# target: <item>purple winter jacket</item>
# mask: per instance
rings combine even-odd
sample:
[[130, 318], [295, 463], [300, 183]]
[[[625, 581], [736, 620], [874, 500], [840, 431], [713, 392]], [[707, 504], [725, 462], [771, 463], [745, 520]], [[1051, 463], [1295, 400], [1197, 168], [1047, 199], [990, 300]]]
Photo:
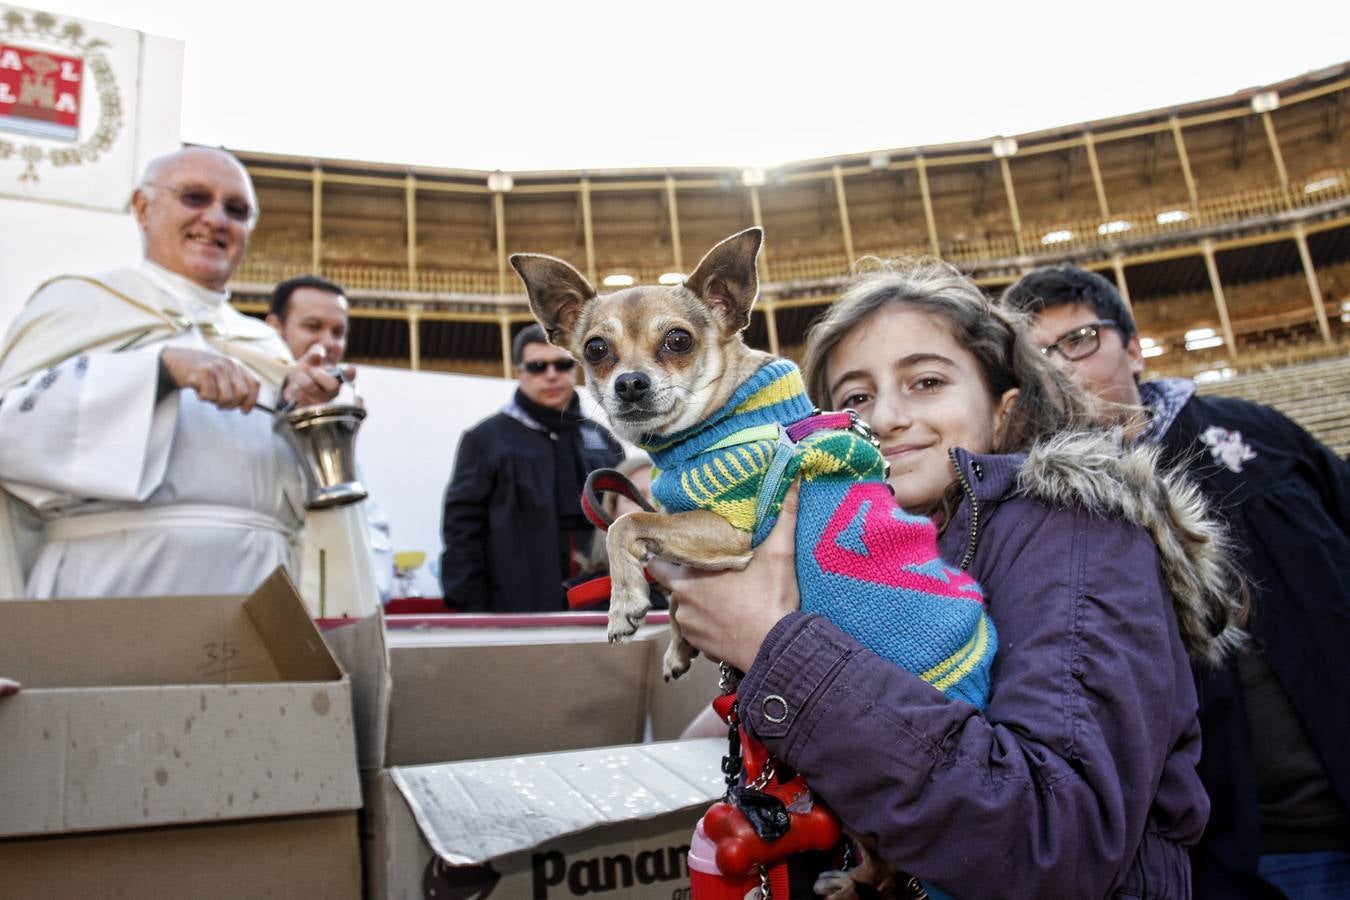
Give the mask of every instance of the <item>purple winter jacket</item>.
[[966, 567], [984, 586], [999, 638], [990, 703], [984, 715], [868, 652], [824, 619], [796, 612], [777, 623], [739, 687], [741, 715], [749, 728], [777, 757], [799, 770], [852, 830], [875, 837], [881, 857], [959, 898], [1028, 897], [1190, 897], [1189, 847], [1198, 841], [1210, 806], [1195, 769], [1200, 751], [1196, 693], [1158, 546], [1144, 527], [1076, 504], [1057, 506], [1028, 495], [1075, 496], [1075, 476], [1110, 485], [1115, 472], [1081, 471], [1067, 478], [1023, 455], [976, 457], [956, 451], [966, 497], [940, 541], [943, 558]]

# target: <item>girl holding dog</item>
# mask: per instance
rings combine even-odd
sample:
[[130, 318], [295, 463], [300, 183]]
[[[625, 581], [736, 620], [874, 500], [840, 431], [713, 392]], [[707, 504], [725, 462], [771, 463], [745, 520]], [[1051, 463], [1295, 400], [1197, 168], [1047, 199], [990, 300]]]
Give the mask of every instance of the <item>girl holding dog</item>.
[[1199, 838], [1210, 808], [1198, 777], [1199, 731], [1190, 662], [1213, 663], [1240, 641], [1241, 593], [1217, 531], [1192, 487], [1158, 471], [1147, 451], [1121, 451], [1112, 435], [1081, 430], [1081, 400], [1019, 329], [1019, 322], [948, 265], [925, 263], [863, 276], [809, 333], [805, 370], [812, 399], [824, 409], [854, 408], [871, 424], [891, 465], [890, 482], [901, 505], [938, 521], [943, 557], [971, 573], [984, 586], [1000, 640], [987, 712], [947, 699], [916, 676], [870, 654], [827, 621], [800, 613], [793, 557], [794, 504], [743, 572], [705, 573], [654, 561], [649, 569], [680, 596], [680, 623], [694, 647], [747, 673], [739, 688], [741, 720], [774, 755], [800, 772], [852, 831], [874, 837], [880, 858], [958, 897], [1190, 897], [1188, 848]]

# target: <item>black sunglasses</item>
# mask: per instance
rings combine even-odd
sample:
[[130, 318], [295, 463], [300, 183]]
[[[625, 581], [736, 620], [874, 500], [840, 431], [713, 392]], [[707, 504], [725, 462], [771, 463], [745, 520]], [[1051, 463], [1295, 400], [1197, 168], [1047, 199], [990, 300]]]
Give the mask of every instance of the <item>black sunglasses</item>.
[[[210, 208], [216, 201], [217, 197], [213, 192], [204, 188], [194, 187], [182, 188], [159, 184], [150, 185], [173, 193], [184, 207], [194, 210], [204, 210]], [[221, 199], [222, 209], [227, 217], [237, 222], [247, 224], [254, 220], [257, 210], [245, 200], [235, 197], [226, 197]]]
[[575, 360], [568, 358], [551, 360], [533, 360], [521, 363], [521, 367], [526, 371], [532, 374], [542, 374], [551, 366], [559, 373], [571, 371], [576, 364]]

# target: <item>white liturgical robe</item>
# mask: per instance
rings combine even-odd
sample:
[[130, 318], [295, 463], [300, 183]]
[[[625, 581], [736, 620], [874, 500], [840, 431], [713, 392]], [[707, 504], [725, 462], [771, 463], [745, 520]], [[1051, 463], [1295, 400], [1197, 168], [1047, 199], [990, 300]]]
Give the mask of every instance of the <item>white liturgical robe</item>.
[[[276, 567], [293, 561], [293, 538], [302, 525], [304, 491], [297, 461], [265, 411], [220, 410], [185, 389], [160, 393], [160, 351], [170, 345], [229, 353], [264, 384], [258, 400], [273, 406], [290, 357], [276, 332], [228, 307], [227, 299], [148, 263], [137, 270], [123, 270], [95, 278], [68, 277], [48, 282], [28, 303], [0, 355], [0, 485], [42, 521], [45, 534], [35, 560], [18, 562], [28, 573], [25, 593], [30, 597], [248, 593]], [[10, 534], [0, 533], [0, 565], [19, 558]], [[0, 532], [13, 522], [7, 513]]]

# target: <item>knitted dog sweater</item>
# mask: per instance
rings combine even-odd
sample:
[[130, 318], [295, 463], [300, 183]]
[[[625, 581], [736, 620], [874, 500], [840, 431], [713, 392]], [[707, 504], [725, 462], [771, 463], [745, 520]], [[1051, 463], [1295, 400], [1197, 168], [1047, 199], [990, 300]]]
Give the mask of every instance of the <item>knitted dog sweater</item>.
[[990, 669], [997, 645], [996, 632], [986, 613], [983, 592], [971, 576], [946, 564], [938, 557], [936, 528], [927, 517], [911, 515], [896, 505], [885, 479], [885, 461], [872, 442], [851, 429], [815, 430], [793, 445], [784, 428], [813, 414], [798, 368], [786, 359], [766, 362], [711, 418], [672, 436], [646, 436], [638, 442], [653, 458], [652, 496], [671, 514], [699, 509], [713, 511], [752, 535], [752, 547], [765, 540], [780, 512], [784, 496], [795, 477], [802, 478], [796, 537], [796, 566], [803, 610], [825, 616], [873, 652], [909, 670], [951, 698], [985, 709], [990, 687]]

